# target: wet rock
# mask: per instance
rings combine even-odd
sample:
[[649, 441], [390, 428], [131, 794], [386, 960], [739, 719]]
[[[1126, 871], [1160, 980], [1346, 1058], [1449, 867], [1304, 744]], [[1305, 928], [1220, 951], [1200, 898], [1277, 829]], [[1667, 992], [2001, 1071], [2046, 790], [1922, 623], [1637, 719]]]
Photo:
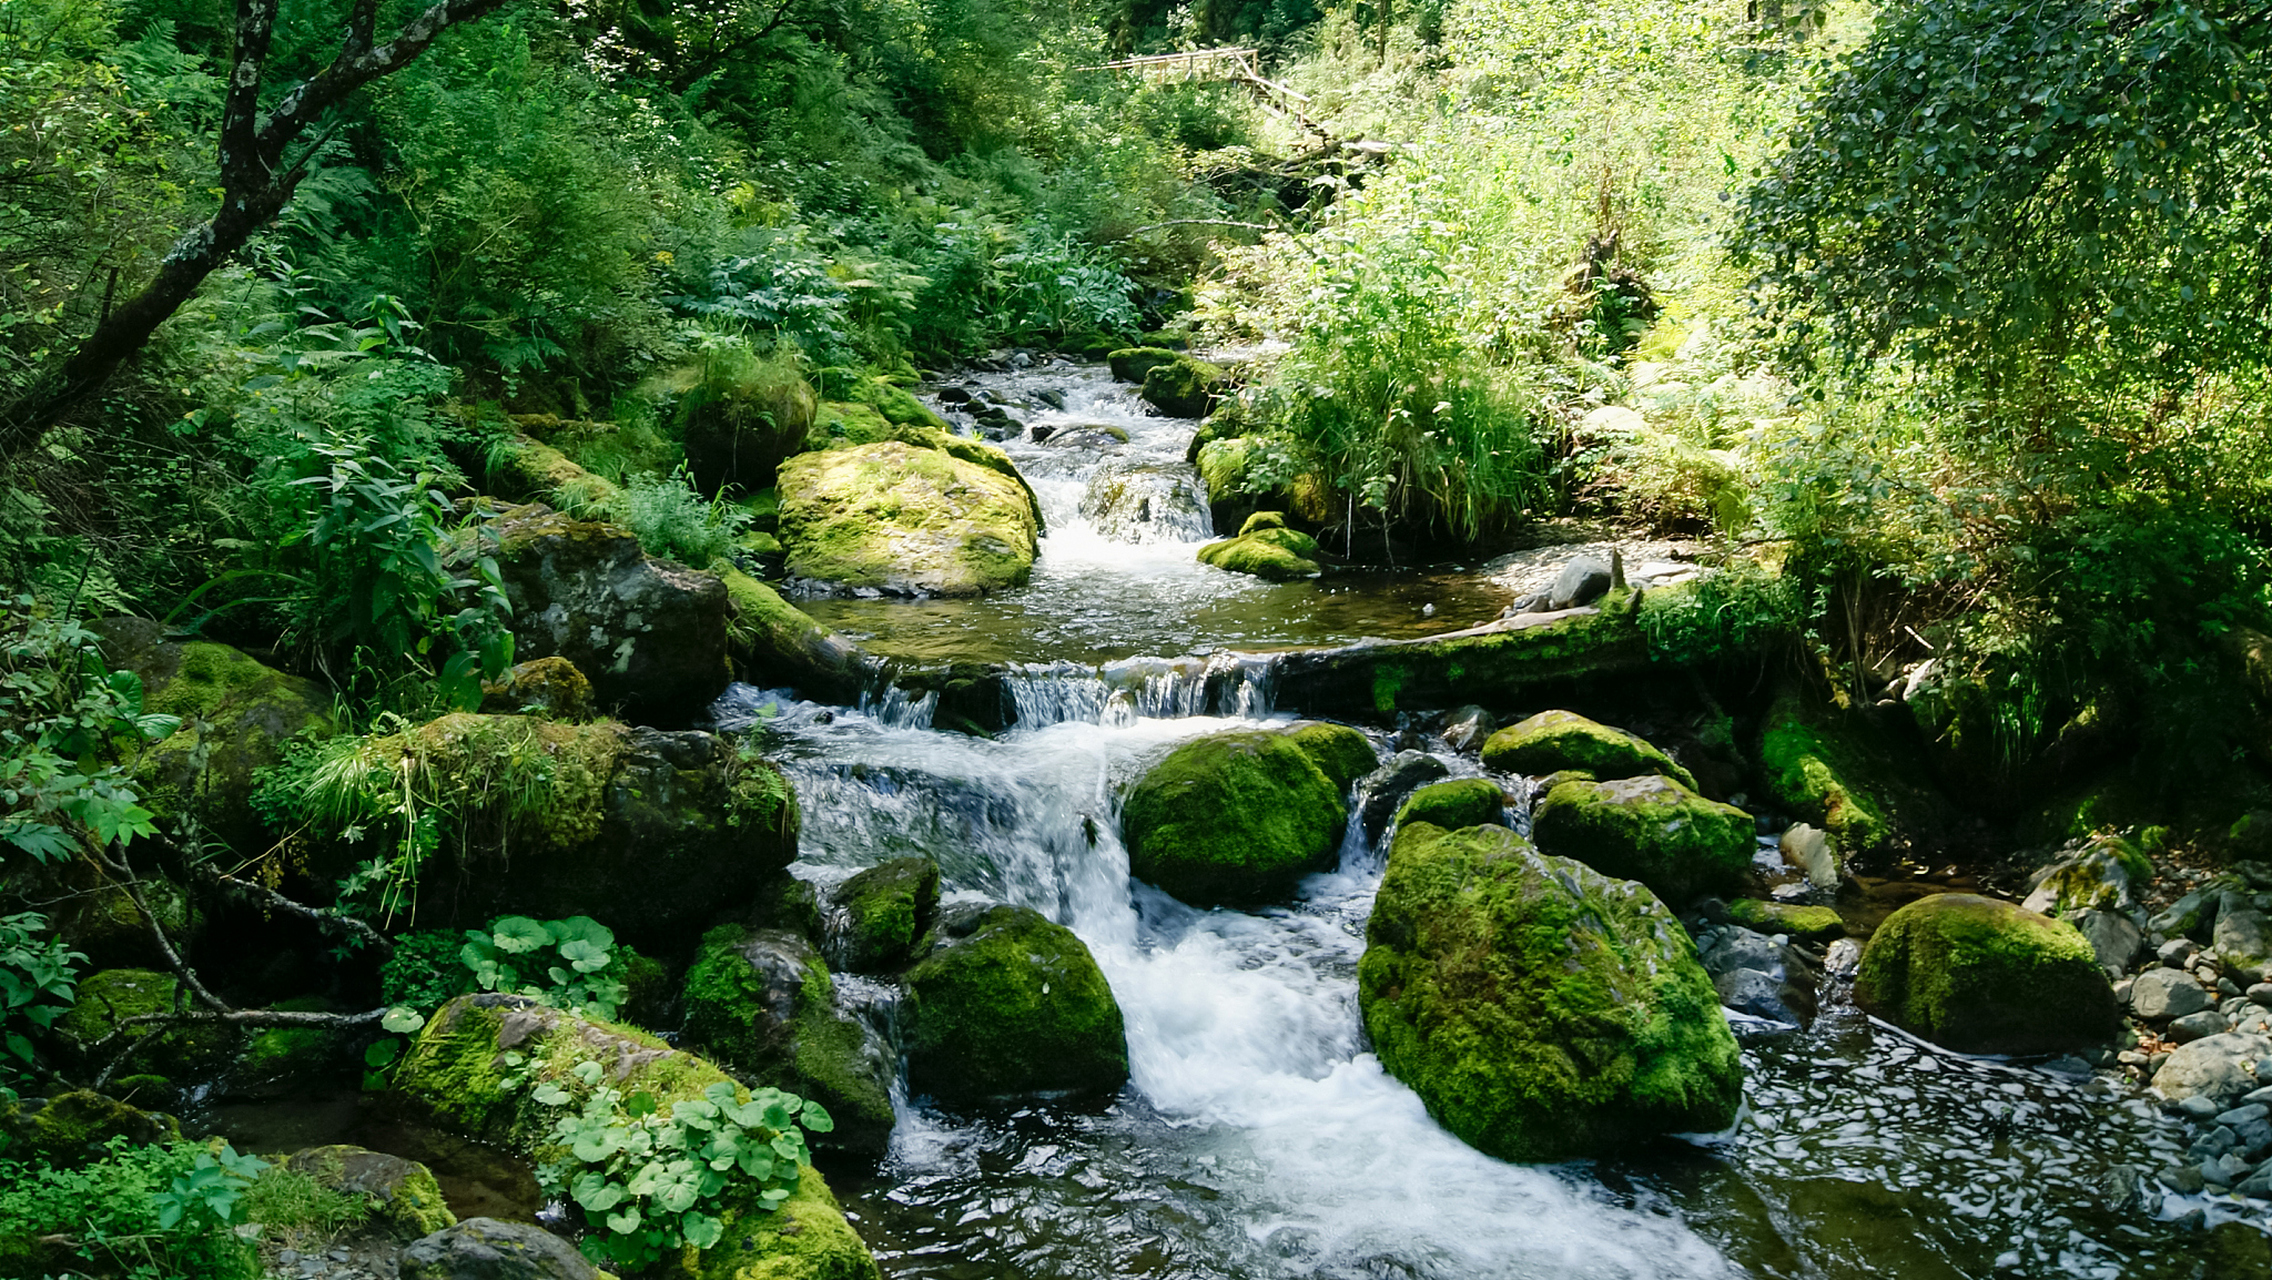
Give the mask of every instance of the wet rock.
[[1283, 898], [1305, 876], [1332, 867], [1348, 816], [1344, 798], [1352, 781], [1375, 768], [1378, 760], [1362, 734], [1342, 726], [1305, 721], [1286, 728], [1231, 730], [1181, 744], [1147, 772], [1130, 793], [1122, 818], [1132, 874], [1194, 905], [1251, 905]]
[[1778, 841], [1778, 850], [1787, 864], [1797, 868], [1805, 875], [1808, 885], [1820, 889], [1834, 889], [1840, 881], [1840, 868], [1835, 851], [1831, 848], [1827, 832], [1805, 823], [1794, 823], [1781, 834]]
[[[536, 1100], [535, 1084], [550, 1081], [578, 1088], [570, 1074], [580, 1062], [600, 1063], [608, 1085], [628, 1096], [647, 1091], [666, 1115], [680, 1102], [696, 1101], [708, 1088], [735, 1083], [715, 1065], [636, 1028], [562, 1012], [525, 997], [486, 993], [453, 999], [428, 1022], [393, 1074], [391, 1100], [438, 1127], [539, 1162], [567, 1158], [566, 1147], [551, 1145], [557, 1112]], [[685, 1269], [699, 1280], [759, 1275], [782, 1280], [874, 1280], [877, 1274], [869, 1254], [818, 1172], [806, 1165], [791, 1196], [771, 1213], [758, 1207], [753, 1189], [729, 1188], [718, 1211], [724, 1232], [717, 1245], [684, 1258]], [[497, 1063], [506, 1050], [521, 1054], [535, 1078], [510, 1085]]]
[[350, 1145], [330, 1145], [299, 1150], [284, 1162], [289, 1171], [303, 1175], [327, 1189], [367, 1199], [373, 1203], [373, 1217], [391, 1233], [404, 1240], [415, 1240], [451, 1227], [456, 1221], [432, 1172], [420, 1163]]
[[1041, 526], [1040, 513], [1028, 489], [1014, 476], [943, 450], [892, 441], [797, 455], [781, 471], [781, 535], [792, 576], [817, 582], [896, 593], [953, 596], [978, 595], [1026, 583], [1030, 574]]
[[2170, 1038], [2181, 1044], [2224, 1033], [2231, 1029], [2227, 1019], [2221, 1014], [2212, 1009], [2173, 1019], [2167, 1028]]
[[1421, 751], [1401, 751], [1358, 783], [1360, 819], [1369, 839], [1376, 839], [1385, 831], [1400, 805], [1418, 787], [1448, 777], [1449, 769], [1439, 758]]
[[870, 1156], [881, 1156], [888, 1146], [894, 1118], [889, 1092], [897, 1067], [890, 1050], [865, 1022], [837, 1007], [831, 977], [819, 954], [803, 936], [783, 930], [724, 925], [706, 935], [682, 986], [683, 1042], [755, 1080], [819, 1100], [836, 1122], [836, 1130], [814, 1142]]
[[142, 1109], [120, 1099], [85, 1089], [60, 1092], [44, 1100], [33, 1098], [0, 1102], [0, 1145], [10, 1160], [41, 1159], [60, 1167], [72, 1167], [103, 1158], [114, 1139], [138, 1146], [179, 1141], [183, 1134], [174, 1116]]
[[2137, 905], [2137, 892], [2152, 880], [2154, 873], [2150, 861], [2125, 839], [2112, 835], [2095, 838], [2082, 848], [2037, 870], [2030, 878], [2030, 892], [2021, 904], [2029, 910], [2069, 918], [2076, 910], [2127, 911]]
[[935, 922], [940, 898], [940, 872], [937, 862], [924, 856], [895, 859], [855, 874], [836, 889], [830, 899], [841, 916], [841, 929], [831, 929], [842, 968], [858, 973], [879, 973], [893, 970], [912, 960], [915, 948]]
[[434, 1233], [407, 1246], [398, 1262], [400, 1280], [599, 1280], [603, 1274], [571, 1244], [532, 1224], [476, 1217]]
[[1150, 371], [1154, 368], [1173, 364], [1179, 357], [1179, 352], [1157, 347], [1135, 347], [1116, 350], [1107, 355], [1107, 364], [1114, 379], [1120, 382], [1142, 384]]
[[2187, 974], [2179, 970], [2164, 968], [2148, 970], [2133, 981], [2130, 991], [2130, 1010], [2137, 1017], [2151, 1022], [2187, 1016], [2209, 1008], [2212, 1002], [2208, 993]]
[[1061, 425], [1042, 442], [1054, 449], [1081, 450], [1111, 452], [1128, 443], [1128, 433], [1122, 428], [1106, 424], [1081, 424], [1077, 425]]
[[1481, 751], [1486, 768], [1537, 778], [1566, 771], [1586, 774], [1598, 782], [1655, 774], [1672, 778], [1693, 791], [1696, 780], [1666, 754], [1637, 735], [1595, 722], [1567, 711], [1554, 710], [1541, 713], [1493, 734]]
[[2083, 909], [2066, 917], [2089, 941], [2102, 967], [2111, 978], [2118, 978], [2126, 972], [2143, 947], [2143, 933], [2128, 917], [2109, 910]]
[[1850, 979], [1858, 974], [1863, 950], [1859, 941], [1849, 938], [1835, 941], [1826, 951], [1824, 961], [1824, 970], [1833, 976]]
[[1396, 814], [1395, 824], [1400, 827], [1406, 823], [1425, 822], [1451, 830], [1481, 825], [1505, 825], [1506, 798], [1497, 783], [1487, 779], [1463, 779], [1431, 784], [1415, 791]]
[[1229, 375], [1216, 366], [1184, 355], [1178, 355], [1168, 362], [1152, 366], [1143, 376], [1141, 395], [1144, 400], [1169, 416], [1196, 419], [1205, 417], [1218, 396], [1228, 394], [1232, 385]]
[[1920, 899], [1891, 914], [1870, 937], [1854, 989], [1855, 1004], [1939, 1045], [1969, 1053], [2045, 1053], [2097, 1047], [2112, 1039], [2120, 1024], [2110, 985], [2087, 941], [2073, 927], [2007, 902], [1969, 894], [1940, 894]]
[[2225, 1108], [2257, 1087], [2255, 1063], [2272, 1056], [2272, 1037], [2229, 1032], [2197, 1040], [2176, 1049], [2155, 1073], [2153, 1088], [2168, 1102], [2181, 1103], [2198, 1097], [2212, 1106], [2211, 1114]]
[[2197, 1194], [2203, 1190], [2205, 1180], [2197, 1166], [2179, 1166], [2163, 1170], [2157, 1176], [2161, 1184], [2170, 1190], [2182, 1195]]
[[1080, 513], [1104, 535], [1117, 541], [1139, 544], [1198, 540], [1212, 533], [1205, 493], [1195, 470], [1184, 464], [1109, 464], [1097, 469], [1080, 504]]
[[691, 723], [727, 685], [727, 592], [716, 576], [645, 555], [632, 533], [611, 524], [574, 519], [538, 503], [507, 509], [483, 531], [477, 545], [453, 553], [461, 560], [476, 554], [494, 554], [512, 609], [517, 656], [525, 660], [556, 656], [567, 660], [589, 680], [601, 708], [617, 708], [634, 721], [669, 726]]
[[1728, 916], [1733, 923], [1766, 934], [1782, 934], [1799, 941], [1825, 942], [1843, 937], [1847, 931], [1844, 921], [1834, 908], [1823, 906], [1801, 906], [1755, 899], [1738, 899], [1728, 903]]
[[2149, 1184], [2144, 1170], [2136, 1166], [2124, 1164], [2111, 1167], [2100, 1179], [2098, 1189], [2102, 1204], [2111, 1211], [2118, 1213], [2133, 1213], [2158, 1214], [2162, 1198]]
[[1620, 1148], [1652, 1132], [1717, 1130], [1732, 1121], [1741, 1092], [1742, 1062], [1711, 983], [1678, 920], [1645, 888], [1545, 854], [1505, 827], [1480, 827], [1454, 832], [1415, 822], [1400, 829], [1370, 921], [1359, 976], [1359, 1007], [1384, 1068], [1413, 1088], [1444, 1127], [1486, 1153], [1510, 1160], [1554, 1160]]
[[1324, 570], [1315, 558], [1319, 547], [1311, 536], [1286, 527], [1282, 514], [1263, 511], [1249, 517], [1235, 537], [1205, 544], [1195, 553], [1201, 562], [1234, 572], [1245, 573], [1272, 581], [1292, 581], [1318, 577]]
[[868, 663], [855, 644], [825, 629], [767, 585], [729, 566], [721, 566], [719, 575], [727, 588], [732, 615], [728, 648], [740, 678], [761, 688], [793, 687], [803, 698], [855, 702], [869, 672]]
[[1711, 979], [1723, 1005], [1740, 1013], [1797, 1028], [1811, 1025], [1818, 1008], [1813, 967], [1799, 951], [1762, 933], [1737, 925], [1716, 930], [1700, 952], [1700, 961]]
[[1572, 561], [1563, 567], [1549, 590], [1545, 607], [1550, 610], [1566, 609], [1593, 603], [1609, 591], [1612, 584], [1612, 568], [1608, 563], [1588, 556]]
[[910, 1087], [917, 1092], [955, 1101], [1047, 1093], [1111, 1093], [1129, 1077], [1123, 1014], [1091, 954], [1076, 935], [1027, 908], [996, 905], [966, 923], [967, 932], [950, 935], [906, 973], [907, 999], [902, 1009]]
[[1453, 751], [1462, 753], [1476, 749], [1492, 735], [1496, 722], [1493, 716], [1482, 708], [1470, 705], [1456, 708], [1448, 716], [1441, 736]]
[[1704, 893], [1731, 894], [1746, 882], [1754, 847], [1753, 820], [1741, 810], [1703, 798], [1671, 778], [1649, 775], [1604, 782], [1566, 781], [1554, 786], [1537, 806], [1533, 820], [1534, 837], [1543, 851], [1584, 863], [1608, 876], [1637, 879], [1667, 901], [1685, 903]]

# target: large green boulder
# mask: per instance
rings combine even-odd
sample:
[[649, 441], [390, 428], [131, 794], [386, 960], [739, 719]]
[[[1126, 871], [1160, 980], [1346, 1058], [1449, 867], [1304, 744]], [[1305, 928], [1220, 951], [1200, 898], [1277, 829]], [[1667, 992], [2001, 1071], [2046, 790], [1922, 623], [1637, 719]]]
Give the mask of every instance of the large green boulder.
[[1177, 355], [1170, 361], [1154, 365], [1143, 374], [1141, 396], [1150, 404], [1173, 417], [1196, 419], [1206, 417], [1216, 398], [1229, 390], [1232, 380], [1221, 368], [1185, 355]]
[[182, 1136], [178, 1120], [164, 1113], [139, 1109], [120, 1099], [82, 1089], [57, 1093], [47, 1099], [0, 1100], [0, 1159], [29, 1163], [37, 1159], [61, 1167], [73, 1167], [104, 1158], [112, 1141], [121, 1140], [138, 1145], [178, 1142]]
[[1106, 358], [1111, 374], [1116, 381], [1141, 384], [1153, 368], [1172, 364], [1180, 357], [1178, 352], [1158, 347], [1135, 347], [1113, 350]]
[[1411, 1086], [1444, 1127], [1487, 1154], [1510, 1160], [1543, 1161], [1614, 1152], [1651, 1133], [1715, 1131], [1732, 1124], [1742, 1092], [1740, 1053], [1690, 938], [1673, 914], [1645, 887], [1545, 854], [1505, 827], [1488, 826], [1451, 831], [1422, 822], [1400, 827], [1376, 900], [1358, 973], [1361, 1016], [1385, 1070]]
[[1241, 729], [1207, 735], [1178, 746], [1144, 775], [1131, 792], [1122, 816], [1132, 875], [1195, 905], [1252, 905], [1285, 898], [1304, 876], [1332, 868], [1346, 825], [1348, 784], [1378, 765], [1371, 744], [1354, 729], [1312, 722], [1284, 728]]
[[333, 732], [330, 695], [314, 682], [277, 671], [228, 646], [205, 641], [168, 639], [161, 623], [116, 616], [95, 624], [105, 663], [114, 670], [134, 672], [143, 682], [145, 711], [181, 717], [181, 729], [142, 751], [133, 763], [134, 780], [143, 802], [169, 827], [192, 822], [200, 831], [180, 833], [187, 840], [217, 839], [246, 857], [264, 852], [272, 841], [251, 801], [257, 772], [280, 762], [284, 744], [296, 737], [325, 737]]
[[832, 944], [840, 949], [840, 967], [856, 973], [884, 973], [906, 964], [937, 918], [940, 894], [940, 871], [937, 862], [924, 856], [894, 859], [858, 873], [844, 882], [830, 897], [836, 912], [831, 921], [841, 926], [832, 930]]
[[913, 595], [971, 596], [1025, 584], [1030, 574], [1040, 531], [1040, 513], [1029, 491], [1014, 477], [947, 452], [893, 441], [799, 455], [780, 469], [780, 534], [791, 575], [813, 581]]
[[760, 357], [741, 349], [711, 357], [676, 405], [689, 471], [698, 490], [711, 495], [725, 488], [746, 493], [771, 486], [781, 463], [804, 447], [819, 407], [814, 390], [789, 357]]
[[1505, 797], [1497, 783], [1488, 779], [1472, 778], [1435, 783], [1416, 789], [1397, 811], [1394, 821], [1398, 828], [1412, 824], [1425, 823], [1452, 830], [1475, 826], [1504, 825]]
[[1864, 951], [1853, 994], [1857, 1006], [1936, 1043], [1960, 1052], [2017, 1054], [2052, 1053], [2105, 1045], [2117, 1032], [2120, 1020], [2111, 987], [2089, 941], [2072, 926], [2005, 901], [1969, 894], [1939, 894], [1920, 899], [1891, 914], [1872, 934]]
[[418, 895], [395, 918], [403, 927], [476, 924], [502, 912], [557, 919], [587, 913], [640, 941], [668, 941], [691, 921], [706, 921], [748, 896], [796, 857], [800, 818], [793, 790], [774, 766], [747, 756], [729, 739], [702, 731], [665, 732], [605, 721], [577, 724], [527, 717], [454, 713], [398, 732], [357, 739], [281, 797], [312, 822], [319, 874], [342, 875], [374, 857], [390, 856], [399, 831], [390, 815], [407, 778], [421, 810], [453, 815], [440, 856], [428, 859]]
[[1498, 771], [1534, 777], [1577, 771], [1605, 781], [1650, 774], [1667, 776], [1694, 790], [1696, 779], [1663, 752], [1639, 736], [1566, 711], [1550, 710], [1498, 731], [1487, 740], [1481, 753], [1484, 766]]
[[729, 923], [706, 934], [682, 989], [683, 1042], [755, 1080], [820, 1100], [838, 1126], [823, 1142], [870, 1156], [883, 1155], [895, 1118], [889, 1093], [896, 1070], [895, 1058], [862, 1021], [837, 1006], [831, 976], [818, 951], [802, 936], [782, 929], [753, 929]]
[[1538, 805], [1533, 818], [1533, 836], [1545, 852], [1579, 861], [1607, 875], [1641, 881], [1666, 901], [1684, 904], [1703, 894], [1732, 895], [1744, 885], [1756, 848], [1754, 820], [1740, 809], [1706, 799], [1671, 778], [1653, 774], [1602, 782], [1573, 779], [1555, 785]]
[[[543, 1163], [570, 1157], [554, 1131], [562, 1109], [539, 1099], [551, 1084], [580, 1099], [591, 1089], [577, 1074], [582, 1063], [597, 1063], [597, 1079], [631, 1099], [644, 1092], [667, 1117], [677, 1104], [701, 1102], [707, 1088], [734, 1082], [715, 1065], [635, 1028], [566, 1013], [525, 997], [486, 993], [453, 999], [429, 1021], [395, 1070], [390, 1100], [426, 1123]], [[772, 1213], [758, 1208], [754, 1191], [730, 1191], [721, 1210], [723, 1234], [715, 1245], [665, 1262], [655, 1272], [704, 1280], [878, 1280], [874, 1261], [818, 1172], [806, 1165], [791, 1196]]]
[[1233, 572], [1245, 573], [1272, 581], [1292, 581], [1318, 577], [1324, 570], [1316, 558], [1319, 544], [1308, 535], [1286, 527], [1280, 513], [1258, 513], [1248, 518], [1238, 536], [1202, 545], [1195, 554], [1201, 562]]
[[908, 971], [902, 1016], [910, 1086], [915, 1092], [955, 1101], [1047, 1093], [1110, 1094], [1127, 1080], [1129, 1068], [1122, 1012], [1092, 955], [1076, 935], [1028, 908], [1005, 906], [948, 914], [936, 946]]

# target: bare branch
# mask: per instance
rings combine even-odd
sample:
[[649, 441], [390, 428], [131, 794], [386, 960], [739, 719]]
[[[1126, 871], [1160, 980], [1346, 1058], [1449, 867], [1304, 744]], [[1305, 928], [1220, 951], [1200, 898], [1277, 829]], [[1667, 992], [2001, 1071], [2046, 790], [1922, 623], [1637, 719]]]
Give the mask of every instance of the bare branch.
[[205, 864], [196, 864], [192, 872], [202, 875], [218, 888], [250, 898], [264, 908], [303, 919], [326, 931], [347, 936], [385, 952], [392, 952], [393, 941], [363, 921], [336, 912], [308, 906], [264, 886], [223, 873]]

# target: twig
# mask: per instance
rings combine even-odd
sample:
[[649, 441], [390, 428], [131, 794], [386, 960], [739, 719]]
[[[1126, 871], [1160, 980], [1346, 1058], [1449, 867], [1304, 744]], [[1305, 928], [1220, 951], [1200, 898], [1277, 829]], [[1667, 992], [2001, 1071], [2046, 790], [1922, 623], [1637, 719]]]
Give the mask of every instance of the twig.
[[322, 929], [346, 934], [390, 954], [394, 944], [391, 940], [365, 922], [349, 916], [300, 903], [265, 886], [223, 873], [206, 864], [193, 864], [193, 872], [202, 874], [218, 887], [252, 897], [264, 907], [309, 921]]

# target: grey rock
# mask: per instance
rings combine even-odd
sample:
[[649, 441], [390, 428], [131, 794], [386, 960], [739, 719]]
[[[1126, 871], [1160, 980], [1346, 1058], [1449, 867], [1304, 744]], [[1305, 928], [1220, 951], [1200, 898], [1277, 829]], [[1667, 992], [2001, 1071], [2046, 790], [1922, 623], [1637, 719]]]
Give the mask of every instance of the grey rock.
[[2181, 1103], [2194, 1098], [2206, 1099], [2214, 1115], [2257, 1086], [2253, 1063], [2272, 1055], [2272, 1037], [2225, 1032], [2185, 1044], [2172, 1053], [2156, 1074], [2154, 1090], [2168, 1101]]
[[1358, 782], [1357, 790], [1362, 797], [1360, 815], [1368, 838], [1377, 839], [1386, 828], [1405, 799], [1420, 786], [1449, 777], [1450, 770], [1439, 758], [1421, 751], [1401, 751], [1380, 768]]
[[2149, 1199], [2153, 1204], [2152, 1212], [2158, 1212], [2160, 1197], [2150, 1190], [2143, 1170], [2136, 1166], [2124, 1164], [2110, 1167], [2100, 1179], [2097, 1188], [2101, 1199], [2109, 1209], [2119, 1213], [2144, 1210]]
[[1611, 567], [1604, 561], [1588, 556], [1572, 560], [1561, 569], [1549, 593], [1548, 610], [1560, 610], [1589, 604], [1606, 594], [1612, 583]]
[[2242, 1105], [2265, 1105], [2272, 1111], [2272, 1085], [2267, 1085], [2244, 1095], [2239, 1100]]
[[2272, 1199], [2272, 1162], [2260, 1166], [2243, 1180], [2234, 1185], [2233, 1190], [2241, 1195], [2259, 1199]]
[[601, 1273], [570, 1244], [536, 1226], [475, 1217], [418, 1240], [403, 1250], [398, 1266], [399, 1280], [597, 1280]]
[[2205, 1180], [2218, 1183], [2230, 1187], [2243, 1180], [2253, 1172], [2254, 1166], [2236, 1153], [2228, 1153], [2203, 1166]]
[[1482, 708], [1470, 705], [1458, 708], [1450, 713], [1442, 735], [1447, 743], [1454, 751], [1463, 752], [1478, 749], [1497, 727], [1495, 718]]
[[2169, 1025], [2170, 1038], [2182, 1044], [2226, 1033], [2232, 1028], [2224, 1015], [2213, 1010], [2203, 1011], [2173, 1020]]
[[2257, 1005], [2272, 1008], [2272, 982], [2260, 982], [2245, 988], [2244, 996]]
[[1851, 978], [1858, 973], [1862, 951], [1861, 942], [1851, 938], [1842, 938], [1832, 943], [1825, 955], [1824, 967], [1830, 974], [1842, 978]]
[[2118, 839], [2108, 837], [2095, 841], [2080, 850], [2036, 870], [2030, 878], [2030, 893], [2022, 902], [2028, 910], [2065, 917], [2077, 909], [2126, 910], [2136, 905], [2136, 892], [2141, 886], [2135, 884], [2123, 857], [2129, 853]]
[[1810, 1026], [1818, 1008], [1815, 973], [1804, 955], [1777, 939], [1734, 925], [1716, 930], [1699, 956], [1725, 1006], [1745, 1014], [1796, 1027]]
[[2205, 1181], [2198, 1168], [2191, 1166], [2180, 1166], [2162, 1170], [2157, 1176], [2162, 1185], [2174, 1192], [2187, 1195], [2200, 1193]]
[[2182, 935], [2205, 936], [2212, 927], [2219, 904], [2219, 896], [2210, 892], [2197, 890], [2185, 894], [2163, 912], [2151, 918], [2149, 927], [2176, 940]]
[[2091, 944], [2101, 966], [2111, 979], [2122, 977], [2143, 946], [2143, 933], [2129, 918], [2114, 911], [2085, 908], [2066, 917]]
[[2215, 1117], [2215, 1123], [2236, 1131], [2247, 1124], [2263, 1120], [2272, 1110], [2261, 1103], [2244, 1103], [2244, 1104], [2221, 1113]]
[[2181, 970], [2162, 968], [2149, 970], [2135, 978], [2130, 991], [2130, 1009], [2135, 1016], [2150, 1021], [2183, 1017], [2209, 1008], [2212, 1002], [2208, 992]]
[[[2199, 953], [2201, 945], [2189, 938], [2175, 937], [2160, 945], [2157, 950], [2157, 959], [2165, 966], [2180, 969], [2187, 967], [2193, 956]], [[2157, 927], [2156, 932], [2165, 932]]]
[[2221, 969], [2226, 977], [2239, 980], [2244, 974], [2249, 982], [2262, 981], [2267, 964], [2272, 964], [2272, 922], [2263, 911], [2236, 902], [2220, 910], [2213, 934], [2213, 941]]

